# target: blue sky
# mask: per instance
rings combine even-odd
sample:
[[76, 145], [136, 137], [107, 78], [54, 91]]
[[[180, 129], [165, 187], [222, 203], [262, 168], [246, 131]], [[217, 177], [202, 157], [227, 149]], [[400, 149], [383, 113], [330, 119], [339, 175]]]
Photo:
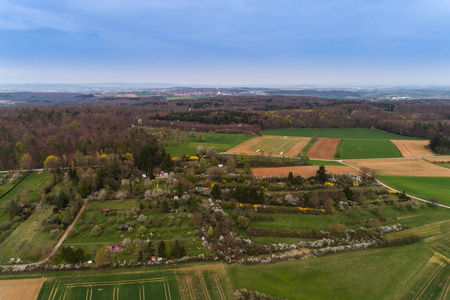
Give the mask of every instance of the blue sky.
[[36, 83], [158, 82], [162, 83], [236, 85], [280, 84], [359, 85], [411, 85], [450, 84], [450, 2], [439, 0], [271, 0], [224, 0], [220, 1], [194, 0], [0, 0], [0, 83]]

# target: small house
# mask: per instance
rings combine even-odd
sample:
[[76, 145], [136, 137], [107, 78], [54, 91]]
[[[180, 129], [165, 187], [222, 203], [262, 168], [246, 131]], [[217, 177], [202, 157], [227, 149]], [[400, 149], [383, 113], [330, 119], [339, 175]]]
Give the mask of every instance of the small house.
[[102, 209], [102, 214], [106, 214], [106, 215], [110, 213], [111, 211], [111, 209]]
[[174, 197], [174, 200], [179, 200], [179, 198], [176, 194]]
[[111, 252], [122, 252], [123, 250], [123, 246], [119, 243], [115, 243], [111, 248]]

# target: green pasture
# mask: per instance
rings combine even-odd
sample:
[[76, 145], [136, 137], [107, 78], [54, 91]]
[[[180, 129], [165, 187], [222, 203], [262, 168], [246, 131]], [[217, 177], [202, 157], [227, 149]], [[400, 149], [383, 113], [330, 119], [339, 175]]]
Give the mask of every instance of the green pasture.
[[4, 203], [10, 200], [14, 197], [19, 197], [22, 193], [26, 194], [31, 202], [38, 200], [38, 199], [44, 188], [48, 185], [52, 183], [53, 177], [47, 170], [39, 174], [38, 172], [33, 172], [29, 175], [19, 184], [11, 191], [6, 195], [0, 199], [0, 203]]
[[377, 158], [388, 158], [403, 157], [400, 151], [390, 140], [382, 140], [344, 139], [342, 147], [340, 159], [354, 159]]
[[289, 299], [396, 299], [402, 292], [411, 280], [424, 266], [434, 253], [427, 247], [425, 241], [411, 245], [398, 247], [349, 252], [321, 257], [270, 264], [258, 265], [231, 265], [226, 268], [228, 276], [234, 289], [240, 289], [244, 288], [257, 291], [277, 297]]
[[188, 136], [188, 144], [183, 144], [176, 146], [164, 146], [165, 150], [173, 157], [179, 157], [185, 154], [188, 155], [197, 155], [197, 151], [196, 148], [201, 145], [207, 148], [212, 146], [216, 147], [218, 152], [224, 152], [233, 147], [255, 136], [250, 135], [238, 134], [230, 134], [208, 133], [202, 133], [205, 140], [201, 142], [197, 140], [196, 136]]
[[431, 198], [435, 198], [442, 204], [446, 205], [450, 205], [450, 177], [424, 177], [402, 176], [386, 176], [382, 175], [384, 176], [379, 176], [380, 181], [393, 188], [400, 191], [404, 191], [408, 194], [427, 200]]
[[[376, 215], [371, 212], [374, 205], [370, 204], [366, 208], [358, 206], [351, 214], [336, 210], [332, 215], [327, 215], [268, 213], [260, 214], [274, 217], [275, 221], [251, 221], [248, 227], [272, 228], [277, 229], [290, 229], [313, 230], [319, 231], [328, 229], [329, 224], [336, 223], [349, 224], [355, 222], [360, 222], [374, 218], [384, 217], [388, 220], [381, 222], [381, 225], [401, 224], [412, 228], [433, 222], [437, 222], [449, 219], [450, 211], [445, 208], [435, 207], [425, 204], [420, 208], [416, 210], [405, 209], [400, 211], [392, 205], [385, 204], [381, 206], [382, 210], [380, 215]], [[362, 226], [367, 228], [368, 224], [360, 224], [347, 226], [352, 229]], [[231, 215], [233, 211], [227, 210]]]
[[[24, 259], [21, 255], [24, 250], [27, 250], [34, 246], [34, 239], [41, 229], [41, 224], [52, 215], [52, 209], [51, 208], [41, 211], [35, 211], [0, 245], [0, 257], [4, 257], [1, 263], [7, 263], [11, 257]], [[55, 241], [42, 241], [44, 244], [49, 242], [54, 245]]]
[[310, 159], [309, 162], [311, 165], [315, 165], [334, 166], [345, 166], [345, 165], [337, 161], [333, 161], [317, 160]]
[[22, 174], [20, 175], [22, 176], [14, 181], [9, 180], [11, 179], [6, 179], [6, 175], [8, 174], [4, 173], [6, 174], [0, 174], [0, 196], [2, 195], [14, 186], [15, 182], [16, 183], [22, 178], [24, 174]]
[[333, 138], [356, 139], [380, 139], [378, 140], [387, 139], [387, 140], [394, 139], [398, 140], [403, 139], [409, 140], [418, 138], [407, 137], [385, 132], [377, 129], [359, 128], [286, 128], [282, 129], [262, 130], [263, 135], [293, 136], [300, 137], [312, 137], [316, 135], [321, 138]]

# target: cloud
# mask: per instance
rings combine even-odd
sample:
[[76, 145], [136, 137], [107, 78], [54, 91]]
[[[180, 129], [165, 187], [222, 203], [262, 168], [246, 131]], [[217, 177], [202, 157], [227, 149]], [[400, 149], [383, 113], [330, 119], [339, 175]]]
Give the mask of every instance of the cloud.
[[78, 26], [67, 19], [67, 13], [59, 14], [43, 9], [31, 8], [19, 5], [0, 2], [0, 29], [5, 30], [30, 30], [42, 28], [50, 28], [65, 31], [72, 31], [77, 30]]

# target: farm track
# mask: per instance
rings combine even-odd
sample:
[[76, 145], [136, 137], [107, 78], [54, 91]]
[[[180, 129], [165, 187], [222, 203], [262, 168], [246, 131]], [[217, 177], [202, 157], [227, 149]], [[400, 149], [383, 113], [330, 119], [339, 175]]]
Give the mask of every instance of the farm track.
[[61, 237], [53, 248], [49, 255], [43, 259], [37, 262], [26, 264], [22, 264], [25, 265], [39, 265], [43, 264], [49, 260], [52, 256], [56, 254], [59, 248], [65, 240], [67, 237], [70, 231], [74, 226], [78, 220], [88, 203], [87, 199], [85, 199], [84, 202], [77, 215], [74, 219], [71, 225], [69, 226]]
[[[445, 208], [450, 209], [450, 206], [445, 205], [436, 203], [433, 203], [427, 200], [420, 198], [407, 194], [405, 194], [409, 197], [413, 199], [417, 200], [431, 204], [433, 204], [437, 206]], [[357, 170], [362, 173], [369, 175], [360, 169], [356, 167], [346, 163], [345, 162], [341, 160], [336, 160], [339, 162], [340, 162], [345, 165]], [[376, 179], [377, 182], [381, 185], [391, 190], [393, 190], [398, 193], [401, 192], [387, 185], [380, 181], [381, 180]], [[347, 159], [346, 161], [348, 161]]]

